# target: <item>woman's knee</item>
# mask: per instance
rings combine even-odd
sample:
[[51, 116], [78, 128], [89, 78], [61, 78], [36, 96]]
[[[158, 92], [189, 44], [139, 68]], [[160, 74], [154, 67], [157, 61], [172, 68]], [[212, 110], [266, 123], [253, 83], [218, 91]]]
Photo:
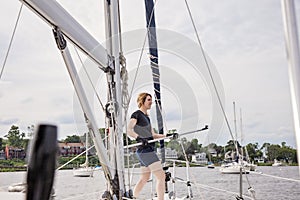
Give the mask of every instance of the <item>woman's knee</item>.
[[146, 183], [147, 183], [150, 178], [150, 173], [148, 174], [149, 173], [141, 175], [140, 180], [141, 182]]
[[165, 180], [165, 172], [161, 169], [162, 170], [157, 170], [157, 171], [153, 173], [155, 175], [156, 179], [163, 181]]

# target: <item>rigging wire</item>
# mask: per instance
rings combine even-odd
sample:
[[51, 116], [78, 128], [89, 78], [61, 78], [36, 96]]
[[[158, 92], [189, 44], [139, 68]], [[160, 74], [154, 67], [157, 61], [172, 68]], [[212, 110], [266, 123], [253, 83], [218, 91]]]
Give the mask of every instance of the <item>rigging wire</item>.
[[5, 57], [4, 62], [2, 66], [2, 68], [0, 74], [0, 78], [1, 80], [4, 70], [7, 60], [12, 44], [15, 34], [18, 24], [21, 14], [23, 6], [23, 4], [22, 2], [18, 13], [18, 14], [17, 18], [13, 31], [10, 41], [8, 49]]
[[[234, 142], [235, 146], [235, 148], [237, 148], [237, 142], [234, 138], [231, 128], [229, 124], [229, 121], [226, 114], [217, 88], [213, 77], [212, 74], [210, 67], [208, 63], [207, 58], [204, 52], [204, 49], [201, 42], [193, 17], [188, 3], [187, 0], [184, 0], [185, 2], [186, 7], [188, 11], [189, 16], [192, 23], [193, 28], [195, 32], [196, 37], [202, 53], [206, 66], [208, 70], [209, 74], [211, 80], [220, 106], [228, 128], [231, 136]], [[246, 179], [249, 186], [251, 188], [250, 183], [248, 178], [246, 174]], [[236, 151], [238, 154], [238, 149], [236, 149]], [[243, 170], [244, 169], [244, 165], [242, 165]]]
[[[129, 95], [128, 106], [132, 98], [133, 92], [137, 77], [141, 64], [142, 57], [144, 52], [147, 39], [148, 34], [150, 33], [149, 28], [150, 30], [150, 22], [147, 27], [147, 31], [144, 38], [143, 43], [143, 45], [141, 49], [137, 65], [137, 69], [135, 70], [134, 79], [133, 77], [133, 82]], [[158, 0], [155, 0], [153, 8], [151, 12], [150, 19], [149, 21], [151, 22], [153, 18], [154, 12], [154, 10], [158, 2]], [[166, 124], [165, 117], [163, 117], [163, 114], [161, 106], [158, 104], [157, 103], [160, 112], [162, 116], [164, 124], [166, 130], [168, 130]], [[154, 96], [156, 101], [157, 101], [157, 97], [155, 93]], [[151, 57], [154, 55], [151, 55], [149, 53], [147, 54]], [[126, 117], [127, 113], [127, 111], [125, 114]], [[155, 91], [157, 91], [156, 89]]]
[[184, 0], [189, 14], [190, 19], [192, 23], [193, 27], [194, 30], [196, 35], [197, 41], [201, 49], [201, 52], [203, 56], [206, 66], [208, 70], [209, 74], [211, 80], [215, 91], [217, 96], [218, 101], [225, 119], [227, 126], [229, 130], [231, 136], [234, 141], [235, 141], [234, 138], [232, 131], [229, 124], [229, 121], [226, 114], [220, 97], [216, 84], [212, 75], [212, 73], [209, 65], [207, 60], [207, 56], [205, 55], [203, 47], [201, 42], [200, 39], [197, 28], [196, 27], [191, 11], [189, 6], [187, 0]]
[[296, 182], [300, 182], [300, 180], [298, 179], [287, 178], [273, 175], [266, 174], [261, 172], [250, 172], [258, 175], [260, 175], [270, 177], [282, 180], [284, 180]]
[[94, 93], [95, 93], [99, 103], [100, 103], [102, 109], [105, 113], [105, 109], [101, 100], [92, 81], [90, 76], [86, 69], [86, 68], [76, 48], [74, 44], [74, 48], [77, 55], [84, 70], [93, 89]]
[[[129, 96], [129, 102], [131, 101], [133, 93], [133, 91], [136, 81], [139, 69], [140, 69], [141, 64], [141, 60], [144, 52], [147, 39], [148, 31], [149, 33], [150, 24], [150, 22], [147, 27], [147, 33], [145, 35], [142, 48], [141, 49], [137, 65], [137, 69], [136, 69], [134, 77], [133, 82]], [[151, 21], [152, 21], [154, 13], [154, 8], [155, 8], [158, 1], [159, 0], [155, 0], [157, 1], [154, 1], [154, 5], [151, 13], [150, 20]]]

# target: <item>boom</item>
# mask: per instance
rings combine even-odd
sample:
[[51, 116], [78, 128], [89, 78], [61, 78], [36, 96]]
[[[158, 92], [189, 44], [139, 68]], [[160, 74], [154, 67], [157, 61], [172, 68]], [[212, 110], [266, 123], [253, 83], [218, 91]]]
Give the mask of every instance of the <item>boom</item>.
[[110, 62], [110, 58], [105, 48], [101, 45], [99, 43], [93, 36], [89, 34], [87, 30], [78, 23], [63, 7], [55, 1], [51, 0], [21, 0], [23, 3], [51, 26], [54, 27], [58, 27], [64, 36], [73, 43], [80, 49], [99, 66], [102, 70], [107, 71], [107, 67]]

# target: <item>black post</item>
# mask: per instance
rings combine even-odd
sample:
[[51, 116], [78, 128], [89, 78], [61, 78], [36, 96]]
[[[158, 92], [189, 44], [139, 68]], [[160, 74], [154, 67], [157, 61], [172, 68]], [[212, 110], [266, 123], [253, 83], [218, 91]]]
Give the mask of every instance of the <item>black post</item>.
[[49, 200], [52, 189], [55, 174], [57, 151], [58, 148], [57, 143], [57, 127], [52, 125], [39, 125], [38, 129], [34, 137], [29, 160], [27, 176], [27, 193], [26, 200]]

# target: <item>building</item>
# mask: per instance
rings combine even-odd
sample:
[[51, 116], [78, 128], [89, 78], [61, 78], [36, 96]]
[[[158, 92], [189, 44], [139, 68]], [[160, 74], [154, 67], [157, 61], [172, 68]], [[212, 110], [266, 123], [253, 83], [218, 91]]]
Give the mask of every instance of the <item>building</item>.
[[58, 143], [59, 151], [59, 156], [67, 157], [77, 155], [85, 151], [85, 149], [86, 149], [84, 144], [82, 143]]
[[6, 158], [4, 150], [1, 150], [0, 153], [0, 160], [5, 160]]
[[[177, 151], [170, 148], [164, 148], [165, 150], [165, 158], [168, 159], [176, 159], [178, 158], [178, 154]], [[159, 148], [157, 148], [157, 153], [160, 158], [161, 158], [161, 149]]]
[[24, 148], [14, 147], [6, 145], [5, 150], [5, 157], [7, 160], [14, 159], [25, 159], [26, 155], [25, 149]]
[[208, 159], [206, 157], [206, 153], [204, 152], [200, 153], [196, 153], [195, 155], [192, 155], [192, 162], [198, 164], [202, 164], [206, 165], [208, 163]]

